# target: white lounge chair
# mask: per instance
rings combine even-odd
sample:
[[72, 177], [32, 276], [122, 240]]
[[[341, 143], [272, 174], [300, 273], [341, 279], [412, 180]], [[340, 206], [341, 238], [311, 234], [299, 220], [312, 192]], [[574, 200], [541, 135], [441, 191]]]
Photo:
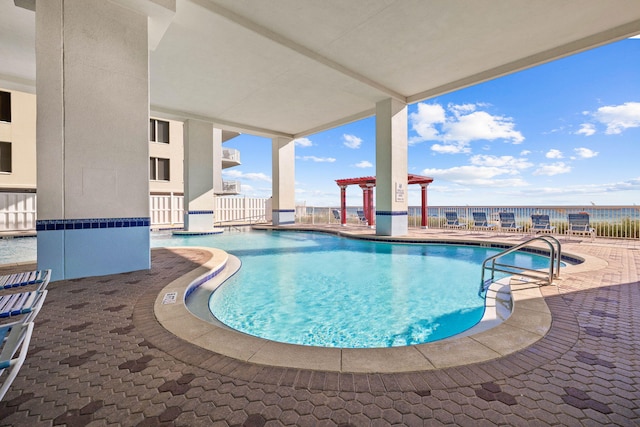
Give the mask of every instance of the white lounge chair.
[[482, 212], [472, 212], [473, 220], [473, 228], [478, 229], [491, 230], [496, 228], [496, 224], [488, 223], [486, 213]]
[[33, 291], [8, 294], [0, 296], [0, 318], [12, 317], [25, 314], [28, 315], [25, 322], [33, 320], [41, 308], [47, 295], [47, 290], [37, 290]]
[[[22, 322], [16, 322], [0, 326], [1, 349], [0, 354], [0, 400], [2, 400], [18, 373], [26, 358], [27, 353], [34, 326], [33, 322], [24, 323]], [[18, 353], [17, 357], [14, 356]]]
[[515, 218], [514, 213], [508, 212], [499, 212], [500, 225], [500, 229], [506, 231], [521, 231], [522, 227], [517, 225]]
[[532, 214], [531, 216], [532, 222], [532, 226], [530, 230], [533, 232], [537, 233], [541, 232], [546, 233], [552, 233], [556, 227], [551, 225], [550, 222], [549, 215], [543, 214]]
[[589, 235], [593, 241], [596, 234], [595, 229], [590, 226], [589, 213], [577, 213], [575, 214], [568, 214], [568, 225], [567, 234], [572, 235]]
[[37, 290], [42, 290], [49, 284], [51, 273], [51, 269], [45, 270], [38, 270], [23, 272], [0, 276], [0, 289], [7, 289], [31, 285], [37, 285]]
[[445, 227], [454, 228], [466, 228], [466, 225], [462, 224], [459, 223], [458, 217], [456, 212], [445, 212], [446, 222]]
[[360, 222], [364, 224], [368, 224], [368, 221], [365, 215], [363, 210], [357, 210], [357, 214]]

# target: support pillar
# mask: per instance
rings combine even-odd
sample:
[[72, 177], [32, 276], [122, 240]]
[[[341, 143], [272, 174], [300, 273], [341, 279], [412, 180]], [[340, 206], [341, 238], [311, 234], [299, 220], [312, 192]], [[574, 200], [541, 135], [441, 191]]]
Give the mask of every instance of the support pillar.
[[370, 224], [371, 220], [370, 216], [369, 201], [370, 203], [369, 193], [370, 189], [366, 184], [364, 185], [360, 185], [361, 190], [362, 188], [363, 196], [363, 211], [366, 221], [367, 219], [367, 224]]
[[37, 165], [38, 210], [37, 231], [37, 249], [38, 269], [52, 268], [52, 280], [68, 279], [150, 269], [149, 158], [149, 100], [147, 16], [117, 3], [98, 0], [49, 0], [37, 2], [36, 20]]
[[369, 201], [368, 202], [368, 223], [371, 228], [375, 228], [376, 221], [375, 216], [374, 194], [374, 190], [375, 186], [371, 184], [367, 184], [368, 189], [369, 187], [368, 197]]
[[292, 138], [277, 137], [272, 139], [272, 188], [273, 194], [272, 217], [272, 224], [276, 226], [289, 225], [295, 224], [295, 152], [294, 147], [295, 145]]
[[387, 99], [376, 103], [376, 186], [377, 190], [376, 235], [393, 236], [406, 235], [408, 231], [407, 170], [408, 127], [407, 120], [407, 107], [405, 103], [392, 99]]
[[421, 229], [428, 229], [428, 217], [427, 194], [427, 190], [428, 184], [420, 184], [421, 188]]
[[184, 122], [183, 132], [184, 154], [184, 232], [174, 232], [174, 234], [217, 234], [223, 231], [214, 229], [215, 190], [217, 182], [219, 188], [222, 187], [220, 167], [221, 157], [222, 131], [214, 128], [212, 123], [189, 119]]
[[347, 221], [346, 202], [346, 190], [347, 186], [340, 186], [341, 194], [341, 211], [340, 209], [341, 217], [341, 224], [342, 226], [346, 226]]

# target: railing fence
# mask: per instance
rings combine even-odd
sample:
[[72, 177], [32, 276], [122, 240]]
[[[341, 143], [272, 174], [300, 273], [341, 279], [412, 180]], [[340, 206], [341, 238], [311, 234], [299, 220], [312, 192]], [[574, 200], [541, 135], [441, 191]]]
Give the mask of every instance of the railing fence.
[[[539, 206], [533, 207], [511, 206], [440, 206], [428, 208], [428, 228], [444, 228], [446, 223], [445, 212], [456, 212], [461, 224], [472, 224], [472, 212], [484, 212], [491, 223], [499, 224], [499, 212], [513, 212], [517, 223], [522, 228], [524, 232], [528, 232], [531, 226], [531, 214], [544, 214], [549, 215], [551, 225], [555, 226], [554, 234], [565, 234], [568, 226], [567, 215], [571, 213], [587, 212], [590, 217], [590, 224], [596, 231], [596, 235], [601, 237], [635, 239], [640, 239], [640, 206]], [[296, 210], [296, 222], [302, 224], [339, 224], [340, 220], [334, 217], [332, 210], [340, 210], [340, 207], [320, 207], [304, 206]], [[412, 206], [408, 208], [408, 227], [421, 227], [420, 207]], [[357, 210], [363, 207], [347, 207], [347, 224], [358, 224]]]
[[24, 230], [33, 230], [36, 226], [36, 216], [37, 212], [36, 197], [36, 193], [0, 193], [0, 230], [9, 230], [13, 231]]
[[[567, 227], [567, 214], [572, 213], [585, 212], [589, 214], [591, 227], [595, 228], [597, 236], [615, 238], [640, 239], [640, 206], [541, 206], [533, 207], [511, 206], [433, 206], [428, 208], [428, 228], [445, 228], [445, 212], [456, 212], [461, 224], [471, 224], [473, 212], [485, 212], [492, 223], [499, 224], [499, 212], [512, 212], [525, 233], [531, 228], [531, 214], [544, 214], [549, 215], [551, 225], [555, 226], [554, 234], [565, 234]], [[0, 231], [35, 230], [37, 201], [35, 193], [0, 193]], [[215, 223], [244, 222], [264, 222], [269, 220], [270, 209], [268, 199], [240, 197], [215, 197]], [[181, 226], [183, 222], [184, 203], [182, 195], [150, 195], [150, 213], [152, 226]], [[332, 211], [341, 209], [337, 207], [319, 207], [299, 205], [296, 209], [296, 222], [300, 224], [339, 224], [340, 220], [335, 217]], [[410, 206], [408, 216], [409, 227], [421, 227], [420, 207]], [[356, 206], [347, 208], [347, 224], [359, 224], [357, 210], [363, 208]]]

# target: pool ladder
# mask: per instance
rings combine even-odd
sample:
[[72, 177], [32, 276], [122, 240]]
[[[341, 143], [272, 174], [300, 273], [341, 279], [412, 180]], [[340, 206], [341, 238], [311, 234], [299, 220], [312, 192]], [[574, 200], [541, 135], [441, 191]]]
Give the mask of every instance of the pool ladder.
[[[546, 282], [546, 284], [551, 285], [554, 279], [559, 278], [561, 257], [561, 244], [555, 237], [548, 235], [534, 237], [522, 243], [505, 250], [484, 260], [482, 267], [482, 271], [480, 288], [478, 293], [481, 297], [495, 280], [495, 271], [503, 272], [515, 275], [532, 278]], [[548, 246], [550, 263], [548, 270], [541, 270], [500, 263], [499, 259], [505, 255], [519, 250], [537, 241], [541, 241]], [[485, 274], [487, 270], [491, 270], [491, 276], [485, 280]]]

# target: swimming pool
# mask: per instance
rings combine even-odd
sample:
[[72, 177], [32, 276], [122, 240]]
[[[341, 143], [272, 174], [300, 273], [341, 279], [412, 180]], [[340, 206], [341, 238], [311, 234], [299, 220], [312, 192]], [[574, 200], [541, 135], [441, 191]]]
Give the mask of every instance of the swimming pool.
[[[210, 308], [215, 317], [230, 327], [248, 334], [279, 342], [326, 347], [359, 348], [406, 346], [434, 341], [458, 334], [474, 326], [484, 315], [484, 300], [477, 296], [481, 262], [501, 249], [473, 246], [386, 243], [343, 238], [319, 233], [280, 231], [253, 231], [245, 233], [227, 233], [223, 235], [194, 237], [157, 237], [152, 240], [154, 246], [213, 246], [238, 256], [242, 262], [242, 269], [211, 295]], [[515, 252], [507, 261], [529, 268], [543, 268], [549, 262], [542, 256]]]

